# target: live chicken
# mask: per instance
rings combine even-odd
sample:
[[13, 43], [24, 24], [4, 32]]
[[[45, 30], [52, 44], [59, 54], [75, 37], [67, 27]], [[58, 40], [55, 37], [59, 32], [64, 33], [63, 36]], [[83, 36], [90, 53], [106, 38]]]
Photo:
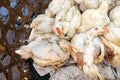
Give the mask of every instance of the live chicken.
[[[38, 38], [31, 42], [27, 45], [22, 45], [24, 46], [20, 47], [20, 49], [15, 52], [21, 56], [21, 57], [25, 59], [32, 58], [36, 64], [40, 65], [41, 66], [53, 66], [58, 65], [64, 63], [65, 60], [69, 59], [70, 52], [68, 51], [66, 51], [62, 50], [60, 46], [59, 45], [58, 43], [57, 45], [57, 40], [50, 40], [57, 36], [53, 35], [50, 35], [50, 37], [42, 38], [42, 39], [38, 37]], [[67, 48], [65, 45], [64, 48]], [[67, 43], [63, 43], [66, 44], [67, 46]], [[62, 45], [62, 42], [61, 43]]]
[[120, 29], [117, 25], [116, 27], [113, 23], [110, 23], [107, 27], [107, 28], [109, 32], [110, 33], [105, 34], [104, 37], [111, 42], [120, 47]]
[[97, 9], [87, 9], [82, 15], [81, 21], [81, 25], [78, 30], [80, 32], [84, 32], [89, 30], [95, 27], [105, 27], [110, 21], [108, 15], [107, 17], [108, 9], [108, 5], [107, 1], [103, 0], [103, 1], [99, 8]]
[[46, 14], [51, 17], [55, 16], [55, 15], [61, 11], [63, 9], [68, 9], [72, 7], [73, 5], [74, 7], [74, 0], [52, 0], [49, 5], [48, 8], [47, 10], [46, 8], [45, 14]]
[[[92, 79], [94, 78], [95, 80], [99, 78], [101, 80], [103, 80], [103, 76], [99, 73], [98, 66], [100, 65], [97, 65], [103, 61], [107, 61], [114, 66], [116, 66], [120, 65], [120, 19], [119, 21], [120, 15], [120, 9], [119, 0], [52, 0], [45, 11], [45, 14], [41, 14], [36, 17], [32, 22], [30, 26], [32, 30], [28, 39], [28, 43], [29, 44], [21, 46], [18, 50], [14, 51], [21, 56], [24, 59], [32, 58], [34, 62], [33, 64], [39, 74], [42, 75], [48, 74], [50, 72], [55, 71], [55, 75], [56, 71], [54, 70], [60, 68], [58, 71], [65, 67], [65, 64], [68, 64], [70, 58], [74, 63], [75, 67], [77, 62], [78, 67]], [[50, 78], [51, 80], [55, 78]], [[62, 76], [66, 76], [68, 75], [64, 75]], [[58, 79], [60, 78], [56, 78], [54, 79]]]
[[69, 40], [73, 37], [76, 32], [76, 31], [79, 27], [81, 23], [81, 14], [76, 6], [71, 7], [69, 10], [64, 9], [59, 12], [56, 16], [55, 21], [55, 23], [53, 27], [53, 32], [54, 30], [55, 34], [65, 39]]
[[[93, 1], [89, 0], [75, 0], [75, 2], [78, 6], [79, 5], [80, 10], [83, 12], [88, 9], [95, 9], [99, 8], [99, 7], [101, 4], [103, 0], [91, 0]], [[109, 9], [113, 8], [115, 5], [115, 1], [117, 0], [105, 0], [109, 5]]]
[[86, 34], [88, 33], [78, 33], [80, 34], [76, 34], [73, 38], [71, 42], [72, 47], [73, 51], [71, 54], [74, 59], [78, 64], [81, 69], [83, 69], [83, 71], [87, 74], [92, 77], [96, 77], [97, 76], [101, 79], [102, 79], [101, 75], [100, 75], [98, 70], [95, 64], [99, 63], [103, 60], [105, 51], [104, 48], [104, 46], [100, 39], [98, 37], [92, 38], [94, 39], [88, 38], [90, 37]]
[[44, 14], [40, 14], [42, 15], [38, 15], [32, 22], [30, 26], [32, 28], [38, 33], [45, 34], [43, 33], [48, 33], [52, 32], [52, 26], [54, 23], [54, 18], [50, 18], [50, 17]]
[[53, 29], [52, 31], [52, 27], [54, 23], [54, 18], [50, 18], [50, 17], [44, 14], [40, 14], [42, 15], [38, 15], [32, 22], [30, 26], [32, 29], [32, 30], [30, 34], [29, 39], [26, 41], [30, 42], [36, 38], [37, 37], [43, 34], [48, 33], [52, 33]]
[[[114, 65], [120, 65], [120, 59], [119, 61], [120, 55], [120, 34], [119, 36], [120, 32], [120, 28], [116, 26], [112, 23], [110, 23], [107, 27], [109, 31], [109, 33], [103, 35], [105, 36], [101, 37], [101, 38], [103, 42], [107, 47], [106, 54], [108, 56], [108, 60]], [[112, 59], [110, 58], [109, 57], [109, 56], [113, 58]]]

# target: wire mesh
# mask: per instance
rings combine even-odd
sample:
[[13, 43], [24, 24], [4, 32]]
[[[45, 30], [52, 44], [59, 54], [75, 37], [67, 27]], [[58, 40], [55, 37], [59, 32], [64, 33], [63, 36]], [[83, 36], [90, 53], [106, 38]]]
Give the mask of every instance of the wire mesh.
[[[26, 77], [32, 80], [36, 80], [38, 79], [34, 76], [38, 75], [34, 70], [31, 63], [33, 62], [30, 60], [26, 60], [28, 61], [22, 60], [16, 53], [15, 55], [15, 50], [19, 48], [22, 44], [23, 45], [28, 43], [24, 40], [27, 40], [31, 30], [29, 27], [30, 24], [35, 17], [41, 13], [44, 13], [45, 8], [47, 8], [48, 4], [51, 1], [49, 0], [0, 0], [0, 34], [0, 78], [1, 76], [0, 80], [22, 80], [26, 78]], [[42, 77], [40, 78], [39, 76], [38, 80], [47, 80], [46, 78]], [[45, 75], [48, 77], [49, 77], [49, 75]]]

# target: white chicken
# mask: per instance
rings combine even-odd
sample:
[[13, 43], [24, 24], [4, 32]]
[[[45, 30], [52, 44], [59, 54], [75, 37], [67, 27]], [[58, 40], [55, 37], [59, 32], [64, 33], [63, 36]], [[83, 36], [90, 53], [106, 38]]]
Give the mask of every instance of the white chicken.
[[109, 16], [111, 20], [114, 24], [115, 25], [119, 27], [120, 27], [120, 6], [117, 6], [115, 7], [110, 11]]
[[102, 3], [98, 9], [87, 9], [82, 15], [81, 21], [81, 25], [78, 30], [80, 32], [84, 32], [91, 29], [95, 27], [105, 27], [110, 21], [108, 15], [107, 17], [108, 9], [108, 3], [104, 0], [102, 2]]
[[107, 59], [114, 65], [120, 65], [120, 34], [119, 36], [120, 32], [120, 28], [115, 26], [113, 23], [109, 23], [111, 24], [107, 26], [107, 27], [109, 31], [109, 33], [105, 34], [104, 33], [104, 37], [101, 37], [101, 38], [103, 42], [107, 47], [106, 52]]
[[101, 0], [91, 0], [93, 1], [89, 0], [75, 0], [76, 5], [77, 4], [81, 4], [79, 5], [83, 4], [83, 6], [87, 9], [98, 8], [99, 4], [100, 4]]
[[69, 10], [64, 9], [59, 12], [56, 16], [55, 21], [53, 28], [53, 32], [54, 31], [56, 35], [58, 35], [63, 38], [69, 40], [73, 37], [76, 32], [76, 31], [79, 27], [81, 22], [81, 14], [76, 6], [71, 7]]
[[75, 2], [78, 6], [79, 5], [80, 10], [83, 12], [87, 9], [94, 9], [99, 7], [101, 0], [91, 0], [93, 1], [89, 0], [75, 0]]
[[58, 13], [59, 13], [59, 11], [63, 10], [61, 9], [66, 9], [66, 10], [72, 7], [73, 5], [74, 7], [74, 0], [52, 0], [49, 5], [48, 8], [47, 10], [46, 8], [45, 14], [46, 14], [51, 17], [52, 17]]
[[[45, 14], [41, 14], [36, 17], [32, 22], [30, 26], [32, 29], [28, 41], [27, 39], [28, 43], [29, 44], [21, 46], [18, 50], [14, 51], [21, 56], [24, 59], [32, 58], [34, 62], [34, 66], [41, 75], [44, 75], [56, 69], [59, 69], [56, 67], [62, 68], [62, 67], [65, 63], [69, 63], [69, 59], [73, 59], [75, 64], [77, 63], [80, 69], [82, 69], [84, 73], [86, 73], [91, 78], [103, 80], [102, 76], [99, 72], [97, 65], [98, 64], [103, 61], [104, 58], [112, 64], [115, 65], [120, 65], [120, 19], [119, 21], [120, 15], [120, 8], [119, 4], [119, 0], [52, 0], [45, 11]], [[71, 54], [72, 58], [69, 58]], [[112, 7], [115, 6], [114, 8]], [[82, 15], [81, 13], [82, 10]], [[108, 15], [109, 12], [109, 17]], [[43, 70], [41, 71], [38, 70]]]
[[36, 64], [40, 65], [41, 66], [53, 66], [58, 65], [63, 63], [68, 59], [69, 59], [70, 52], [68, 51], [67, 50], [69, 43], [63, 43], [67, 45], [63, 47], [67, 49], [64, 51], [59, 45], [63, 46], [62, 45], [62, 41], [63, 42], [62, 40], [60, 44], [58, 44], [58, 39], [60, 38], [55, 38], [58, 36], [51, 34], [44, 34], [46, 35], [41, 37], [43, 38], [39, 37], [35, 39], [36, 40], [30, 42], [28, 45], [25, 45], [21, 47], [19, 48], [21, 49], [14, 51], [21, 56], [21, 57], [25, 59], [32, 58]]
[[83, 2], [84, 4], [87, 9], [98, 8], [100, 3], [100, 0], [91, 0], [93, 1], [87, 0], [83, 0]]
[[91, 37], [86, 34], [88, 33], [78, 33], [80, 34], [76, 34], [73, 38], [71, 42], [73, 52], [71, 54], [74, 59], [78, 64], [80, 68], [82, 68], [85, 73], [92, 77], [100, 77], [98, 78], [102, 79], [101, 75], [100, 75], [98, 70], [95, 64], [99, 63], [103, 60], [105, 51], [104, 49], [104, 45], [98, 37], [92, 38], [88, 38]]
[[42, 34], [38, 34], [34, 29], [32, 29], [29, 37], [28, 40], [25, 41], [30, 42], [34, 40], [39, 36]]
[[26, 41], [30, 42], [36, 38], [37, 37], [43, 34], [47, 33], [51, 33], [53, 31], [52, 28], [52, 27], [54, 23], [54, 18], [51, 18], [44, 14], [40, 15], [38, 15], [32, 22], [30, 26], [32, 29], [31, 33], [30, 34], [29, 39]]
[[120, 57], [120, 47], [117, 46], [111, 42], [110, 42], [103, 37], [101, 37], [101, 39], [106, 46], [107, 46], [106, 51], [106, 55], [105, 59], [111, 63], [112, 65], [116, 66], [120, 65], [120, 59], [119, 61]]
[[107, 28], [109, 32], [110, 33], [105, 34], [104, 37], [111, 42], [120, 47], [120, 28], [116, 26], [112, 23], [110, 23], [107, 27]]
[[50, 18], [50, 17], [44, 14], [40, 14], [42, 15], [38, 15], [32, 22], [30, 26], [31, 28], [35, 28], [34, 29], [37, 33], [41, 33], [41, 34], [45, 33], [49, 33], [52, 32], [52, 26], [54, 23], [54, 18]]
[[[97, 9], [101, 4], [103, 0], [75, 0], [75, 3], [80, 5], [79, 6], [79, 7], [82, 12], [83, 12], [88, 9]], [[115, 0], [106, 0], [109, 5], [109, 9], [110, 9], [114, 6]]]

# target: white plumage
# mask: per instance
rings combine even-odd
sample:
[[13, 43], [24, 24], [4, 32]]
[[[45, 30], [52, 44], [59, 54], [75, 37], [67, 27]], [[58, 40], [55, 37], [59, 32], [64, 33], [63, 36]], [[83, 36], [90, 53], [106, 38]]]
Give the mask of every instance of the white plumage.
[[[36, 64], [42, 67], [48, 69], [52, 66], [57, 69], [57, 67], [61, 68], [64, 64], [68, 62], [69, 58], [72, 56], [73, 59], [77, 64], [80, 69], [89, 76], [95, 79], [96, 79], [98, 76], [100, 80], [104, 79], [103, 78], [99, 72], [98, 67], [97, 69], [97, 64], [101, 63], [104, 59], [109, 62], [113, 65], [120, 65], [120, 26], [120, 9], [119, 2], [117, 5], [118, 0], [91, 0], [93, 1], [87, 0], [52, 0], [49, 5], [47, 9], [45, 10], [45, 14], [41, 14], [36, 17], [32, 22], [30, 26], [32, 29], [28, 41], [27, 39], [28, 43], [29, 44], [21, 46], [18, 50], [14, 51], [21, 56], [24, 59], [32, 58], [34, 60], [34, 64]], [[52, 69], [45, 72], [46, 73], [50, 72]]]

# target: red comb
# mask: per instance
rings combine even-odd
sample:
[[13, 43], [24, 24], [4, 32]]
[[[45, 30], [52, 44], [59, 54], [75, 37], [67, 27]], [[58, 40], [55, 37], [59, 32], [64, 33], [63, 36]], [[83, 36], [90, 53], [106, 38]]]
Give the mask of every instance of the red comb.
[[62, 35], [62, 33], [60, 29], [61, 28], [56, 27], [56, 32], [57, 30], [58, 35]]

